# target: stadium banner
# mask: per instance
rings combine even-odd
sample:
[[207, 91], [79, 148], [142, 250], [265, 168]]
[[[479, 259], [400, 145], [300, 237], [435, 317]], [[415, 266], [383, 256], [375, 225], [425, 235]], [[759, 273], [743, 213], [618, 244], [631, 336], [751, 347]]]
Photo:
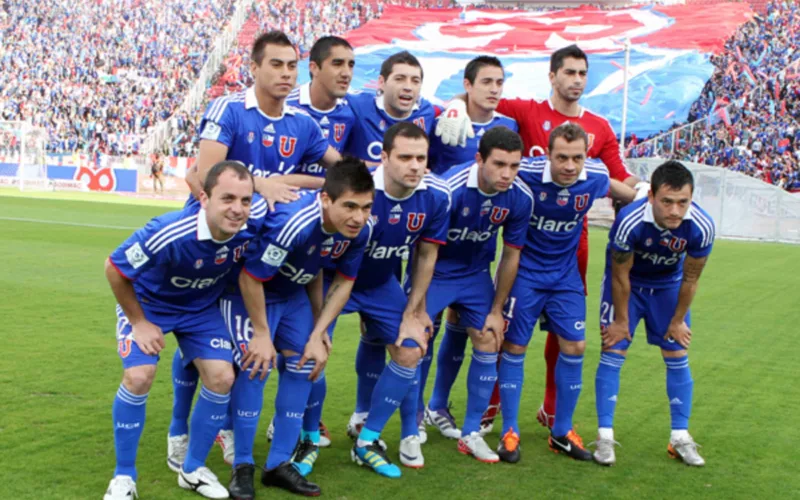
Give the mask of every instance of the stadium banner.
[[[356, 48], [357, 62], [351, 89], [376, 89], [382, 61], [398, 51], [408, 50], [419, 58], [424, 69], [423, 96], [444, 102], [463, 91], [463, 70], [467, 62], [478, 55], [489, 54], [500, 58], [506, 69], [505, 97], [546, 99], [550, 94], [549, 55], [559, 48], [576, 43], [589, 55], [589, 77], [581, 104], [608, 119], [616, 132], [620, 133], [624, 71], [624, 39], [630, 39], [628, 131], [640, 137], [652, 135], [686, 120], [692, 103], [697, 99], [715, 69], [709, 57], [723, 50], [725, 42], [739, 26], [752, 18], [752, 9], [747, 3], [726, 3], [722, 5], [693, 5], [649, 6], [606, 11], [588, 7], [546, 12], [442, 9], [421, 10], [387, 5], [382, 17], [344, 35]], [[308, 62], [307, 58], [300, 63], [298, 83], [308, 82]]]
[[[47, 165], [47, 177], [53, 189], [58, 190], [81, 190], [105, 192], [136, 193], [138, 185], [138, 173], [136, 169], [103, 167], [95, 168], [91, 165], [77, 166]], [[18, 186], [17, 170], [20, 164], [0, 162], [0, 186]]]

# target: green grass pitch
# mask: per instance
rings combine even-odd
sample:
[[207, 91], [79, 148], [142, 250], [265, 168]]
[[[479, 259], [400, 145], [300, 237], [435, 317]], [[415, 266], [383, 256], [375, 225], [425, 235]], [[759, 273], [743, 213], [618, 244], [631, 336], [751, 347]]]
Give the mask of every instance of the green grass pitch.
[[[534, 420], [543, 392], [543, 334], [537, 331], [528, 356], [521, 414], [523, 460], [518, 465], [484, 465], [457, 453], [456, 444], [431, 429], [424, 450], [427, 466], [419, 471], [404, 469], [401, 480], [388, 480], [351, 463], [345, 426], [354, 403], [355, 377], [353, 362], [358, 336], [356, 317], [344, 317], [339, 323], [328, 373], [329, 386], [324, 418], [333, 435], [333, 448], [323, 450], [312, 478], [322, 486], [324, 497], [348, 499], [397, 498], [688, 498], [783, 498], [800, 496], [800, 419], [800, 370], [798, 366], [798, 246], [718, 241], [703, 277], [693, 309], [694, 338], [690, 356], [695, 388], [691, 431], [708, 463], [704, 469], [691, 469], [666, 457], [669, 423], [663, 362], [657, 349], [647, 346], [641, 332], [624, 367], [617, 414], [618, 464], [611, 468], [570, 461], [547, 450], [545, 430]], [[115, 467], [110, 407], [122, 374], [116, 352], [114, 300], [103, 275], [103, 260], [134, 229], [175, 204], [157, 206], [79, 201], [73, 196], [22, 198], [5, 189], [0, 195], [0, 306], [2, 348], [0, 358], [0, 499], [100, 499]], [[171, 412], [170, 360], [176, 343], [169, 338], [147, 407], [147, 422], [139, 452], [139, 494], [146, 499], [200, 498], [180, 489], [165, 463], [167, 431]], [[575, 417], [577, 429], [587, 443], [595, 437], [594, 376], [600, 349], [596, 317], [606, 231], [592, 228], [587, 331], [588, 339], [583, 391]], [[273, 375], [267, 386], [265, 413], [259, 428], [256, 461], [263, 463], [267, 450], [265, 433], [278, 379]], [[453, 394], [454, 412], [460, 422], [466, 404], [464, 369]], [[393, 417], [384, 435], [395, 459], [399, 437], [398, 416]], [[209, 465], [226, 484], [229, 476], [217, 447], [210, 454]], [[258, 498], [290, 498], [284, 492], [258, 487]], [[498, 438], [497, 429], [487, 440], [494, 447]]]

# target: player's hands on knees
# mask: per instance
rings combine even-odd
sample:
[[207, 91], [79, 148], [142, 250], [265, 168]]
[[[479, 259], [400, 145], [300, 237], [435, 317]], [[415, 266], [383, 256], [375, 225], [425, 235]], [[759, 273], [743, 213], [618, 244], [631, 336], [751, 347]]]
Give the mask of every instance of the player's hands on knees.
[[622, 323], [614, 321], [606, 327], [601, 329], [601, 335], [603, 347], [608, 348], [613, 347], [621, 341], [626, 339], [632, 341], [627, 322]]
[[330, 355], [332, 348], [332, 341], [329, 334], [326, 331], [322, 336], [322, 341], [327, 351], [328, 355]]
[[505, 325], [505, 320], [501, 312], [491, 312], [486, 318], [485, 323], [481, 331], [481, 337], [493, 336], [497, 352], [499, 352], [504, 341]]
[[667, 340], [671, 338], [685, 349], [688, 349], [691, 341], [692, 333], [685, 321], [681, 321], [680, 323], [671, 322], [663, 339]]
[[298, 363], [298, 368], [302, 368], [308, 360], [315, 360], [315, 366], [312, 370], [308, 378], [312, 381], [316, 381], [326, 366], [329, 354], [329, 349], [325, 346], [324, 337], [328, 337], [327, 332], [320, 336], [314, 336], [307, 342], [302, 356]]
[[146, 320], [144, 320], [132, 326], [132, 331], [133, 339], [144, 354], [151, 355], [155, 355], [159, 354], [161, 350], [165, 348], [164, 335], [160, 327]]
[[270, 177], [261, 181], [257, 187], [260, 194], [266, 199], [270, 211], [275, 211], [275, 203], [288, 203], [296, 200], [300, 197], [297, 193], [299, 188], [286, 183], [279, 180], [279, 177]]
[[432, 323], [426, 313], [423, 313], [427, 319], [427, 323], [417, 314], [404, 314], [395, 344], [397, 347], [401, 347], [404, 340], [410, 339], [417, 343], [421, 351], [423, 356], [427, 353], [428, 341], [432, 333]]
[[252, 380], [260, 372], [260, 380], [264, 380], [268, 374], [270, 369], [274, 365], [277, 354], [271, 339], [268, 335], [252, 336], [247, 348], [247, 352], [242, 360], [242, 370], [247, 370], [250, 366], [252, 369], [249, 378]]

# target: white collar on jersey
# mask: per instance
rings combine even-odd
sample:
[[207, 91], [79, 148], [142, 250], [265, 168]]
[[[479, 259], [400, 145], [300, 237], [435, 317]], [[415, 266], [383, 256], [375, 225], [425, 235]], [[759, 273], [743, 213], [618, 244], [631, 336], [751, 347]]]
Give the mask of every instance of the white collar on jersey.
[[[552, 103], [552, 101], [550, 97], [548, 97], [547, 102], [552, 111], [554, 111], [560, 114], [561, 114], [561, 113], [556, 110], [555, 109]], [[574, 118], [582, 118], [584, 114], [585, 108], [582, 106], [580, 106], [580, 111], [578, 116], [576, 117], [571, 117]], [[567, 116], [565, 115], [562, 114], [562, 116]], [[568, 120], [563, 123], [570, 121]]]
[[[549, 160], [545, 164], [543, 175], [542, 179], [543, 183], [554, 183], [552, 176], [551, 169], [551, 164]], [[588, 179], [587, 168], [584, 166], [579, 175], [577, 181], [583, 181]], [[562, 186], [565, 187], [571, 187], [569, 186]]]
[[467, 180], [467, 188], [474, 188], [478, 190], [482, 195], [488, 197], [492, 197], [500, 193], [498, 192], [491, 194], [489, 194], [482, 191], [479, 186], [478, 171], [479, 167], [476, 161], [469, 169], [469, 172]]
[[[385, 191], [384, 167], [381, 163], [376, 169], [373, 174], [373, 179], [374, 185], [376, 190]], [[415, 192], [419, 190], [427, 190], [427, 186], [423, 177], [419, 184], [415, 189]], [[389, 197], [389, 195], [386, 196]]]
[[283, 118], [287, 111], [287, 107], [285, 103], [282, 111], [281, 116], [277, 117], [267, 116], [258, 106], [258, 102], [255, 93], [254, 87], [249, 87], [245, 92], [245, 109], [250, 110], [248, 109], [256, 108], [261, 115], [266, 118], [270, 120], [275, 121], [279, 120]]
[[[643, 216], [644, 222], [652, 223], [659, 229], [663, 229], [655, 222], [652, 204], [648, 201], [646, 203], [645, 210]], [[690, 206], [683, 218], [683, 220], [693, 220], [693, 208], [690, 204]]]
[[325, 230], [324, 225], [324, 216], [322, 202], [321, 197], [319, 191], [315, 197], [315, 202], [319, 209], [320, 229], [323, 234], [328, 235], [333, 235], [337, 233], [335, 231], [330, 233]]
[[[375, 96], [375, 101], [377, 108], [385, 112], [386, 112], [384, 100], [384, 94], [379, 94]], [[419, 97], [415, 103], [412, 109], [412, 113], [420, 109], [420, 105], [421, 97]], [[395, 120], [397, 118], [391, 117]]]
[[[214, 240], [208, 225], [206, 210], [201, 208], [198, 213], [197, 226], [197, 241], [206, 241], [210, 240], [216, 243], [224, 243], [231, 240], [235, 235], [223, 241]], [[247, 224], [245, 223], [240, 230], [241, 231], [247, 228]]]
[[495, 119], [508, 117], [496, 111], [494, 111], [492, 117], [489, 121], [485, 122], [477, 122], [473, 121], [471, 122], [473, 126], [478, 126], [478, 127], [491, 125], [494, 121]]
[[341, 98], [337, 98], [334, 107], [327, 110], [322, 110], [315, 107], [312, 104], [310, 93], [310, 86], [311, 82], [301, 85], [298, 89], [299, 94], [298, 99], [299, 104], [306, 106], [308, 106], [315, 111], [323, 114], [332, 112], [340, 105], [344, 103], [344, 100]]

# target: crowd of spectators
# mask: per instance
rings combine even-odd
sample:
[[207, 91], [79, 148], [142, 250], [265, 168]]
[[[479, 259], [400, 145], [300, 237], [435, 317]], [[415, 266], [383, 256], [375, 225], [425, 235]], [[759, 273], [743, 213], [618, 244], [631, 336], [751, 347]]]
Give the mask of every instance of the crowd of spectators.
[[[48, 151], [54, 153], [103, 151], [112, 154], [135, 152], [149, 128], [173, 115], [206, 59], [216, 35], [224, 28], [233, 11], [234, 0], [99, 0], [70, 2], [62, 0], [0, 0], [0, 120], [27, 120], [49, 132]], [[176, 120], [189, 121], [187, 116], [175, 116]]]

